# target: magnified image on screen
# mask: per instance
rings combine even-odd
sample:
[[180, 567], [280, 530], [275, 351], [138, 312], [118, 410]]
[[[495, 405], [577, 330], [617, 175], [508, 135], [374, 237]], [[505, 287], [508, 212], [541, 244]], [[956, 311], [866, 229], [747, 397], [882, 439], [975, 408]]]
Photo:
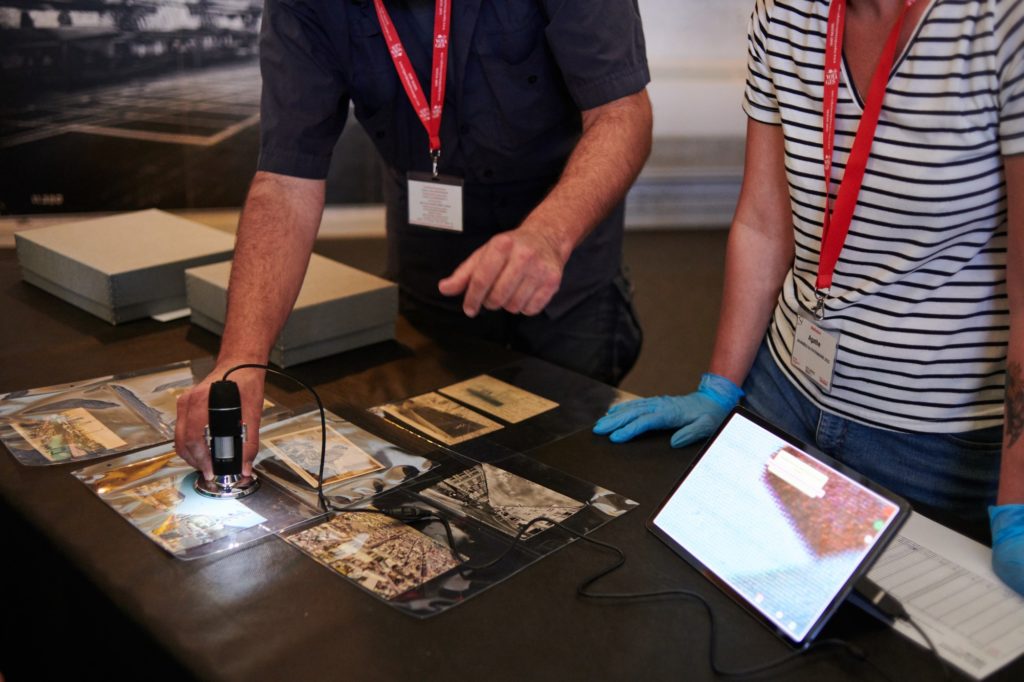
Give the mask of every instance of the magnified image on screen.
[[899, 506], [739, 414], [734, 414], [654, 519], [654, 525], [720, 581], [793, 640], [802, 642], [857, 569], [899, 512]]

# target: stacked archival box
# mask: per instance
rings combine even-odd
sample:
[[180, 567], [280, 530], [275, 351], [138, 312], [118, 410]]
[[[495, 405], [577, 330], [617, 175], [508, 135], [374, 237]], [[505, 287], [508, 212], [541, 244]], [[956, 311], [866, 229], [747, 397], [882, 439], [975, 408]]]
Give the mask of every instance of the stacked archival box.
[[[391, 282], [313, 253], [301, 290], [295, 305], [271, 351], [270, 360], [279, 367], [286, 367], [377, 342], [394, 338], [398, 304], [397, 286]], [[219, 335], [223, 333], [226, 310], [230, 263], [219, 263], [186, 270], [186, 290], [193, 323]]]
[[24, 280], [113, 324], [177, 310], [186, 306], [184, 270], [189, 267], [230, 259], [235, 238], [227, 233], [156, 209], [152, 209], [22, 231], [15, 234], [17, 254]]

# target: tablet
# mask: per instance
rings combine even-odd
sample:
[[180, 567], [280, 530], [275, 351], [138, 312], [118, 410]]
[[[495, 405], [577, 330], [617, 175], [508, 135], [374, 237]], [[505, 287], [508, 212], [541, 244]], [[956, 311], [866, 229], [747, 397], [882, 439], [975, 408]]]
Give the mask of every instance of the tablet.
[[832, 459], [809, 448], [741, 406], [733, 410], [647, 524], [649, 529], [736, 601], [791, 644], [802, 646], [810, 643], [893, 536], [911, 511], [907, 502]]

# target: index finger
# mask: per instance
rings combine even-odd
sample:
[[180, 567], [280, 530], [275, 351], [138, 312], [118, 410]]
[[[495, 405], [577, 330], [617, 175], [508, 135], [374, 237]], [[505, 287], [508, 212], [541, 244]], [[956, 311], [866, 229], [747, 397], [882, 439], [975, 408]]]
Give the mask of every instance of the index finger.
[[179, 456], [195, 468], [201, 470], [205, 478], [212, 479], [213, 474], [209, 451], [204, 438], [204, 428], [206, 420], [206, 410], [202, 408], [206, 403], [208, 388], [200, 384], [179, 397], [177, 418], [175, 426], [175, 448]]
[[497, 237], [482, 248], [475, 267], [472, 272], [464, 299], [463, 308], [468, 317], [475, 317], [479, 311], [483, 302], [506, 266], [509, 254], [504, 242], [496, 242]]

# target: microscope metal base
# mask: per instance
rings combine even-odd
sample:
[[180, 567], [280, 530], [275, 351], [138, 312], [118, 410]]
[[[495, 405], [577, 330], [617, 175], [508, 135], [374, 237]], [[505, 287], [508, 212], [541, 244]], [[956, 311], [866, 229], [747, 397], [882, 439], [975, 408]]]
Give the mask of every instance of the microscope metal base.
[[207, 497], [219, 499], [238, 499], [249, 495], [257, 491], [260, 486], [260, 482], [254, 474], [251, 476], [229, 475], [215, 477], [212, 481], [207, 481], [201, 475], [195, 480], [194, 487], [199, 494]]

